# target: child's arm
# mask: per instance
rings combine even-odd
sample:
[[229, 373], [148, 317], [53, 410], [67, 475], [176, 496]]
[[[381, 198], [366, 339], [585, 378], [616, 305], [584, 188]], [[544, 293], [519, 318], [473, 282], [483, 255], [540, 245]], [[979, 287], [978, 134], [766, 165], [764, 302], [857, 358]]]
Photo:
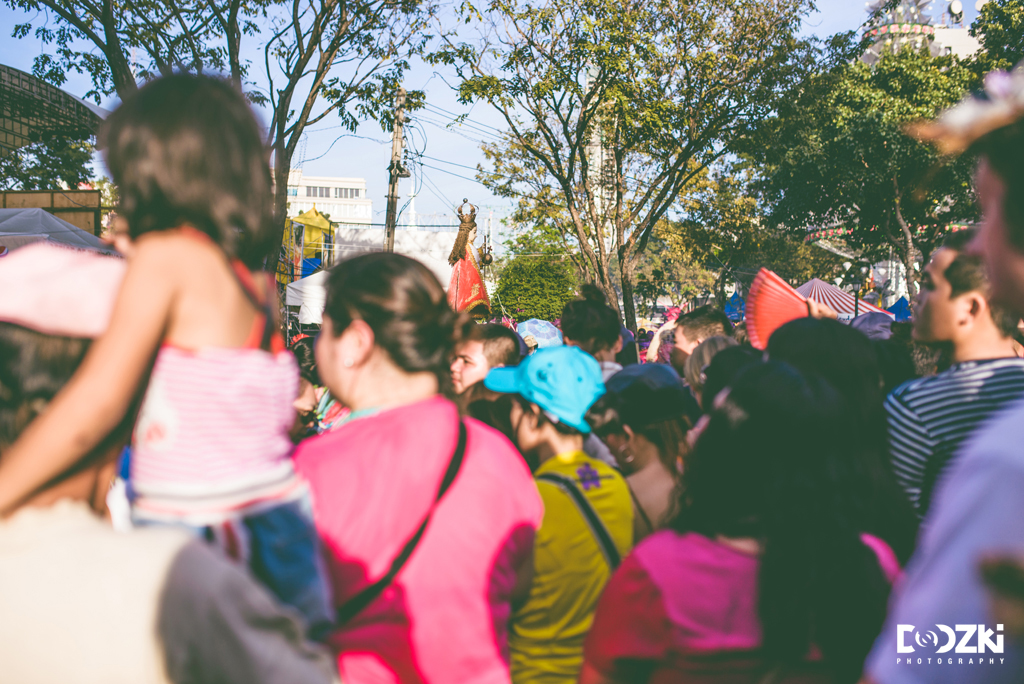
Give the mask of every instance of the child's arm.
[[95, 341], [77, 372], [46, 409], [0, 458], [0, 514], [7, 514], [18, 504], [92, 450], [124, 417], [169, 323], [177, 286], [172, 251], [160, 249], [160, 241], [140, 240], [129, 262], [127, 272], [118, 296], [107, 332]]

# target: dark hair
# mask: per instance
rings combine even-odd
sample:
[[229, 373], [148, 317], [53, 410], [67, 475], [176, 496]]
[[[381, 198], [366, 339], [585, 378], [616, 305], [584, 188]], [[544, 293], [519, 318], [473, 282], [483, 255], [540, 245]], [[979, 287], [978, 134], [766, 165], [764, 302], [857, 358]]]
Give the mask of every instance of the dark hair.
[[844, 440], [836, 439], [848, 410], [841, 396], [820, 378], [805, 376], [788, 364], [770, 362], [751, 365], [736, 378], [722, 403], [711, 411], [709, 421], [685, 464], [680, 511], [671, 525], [679, 532], [696, 532], [707, 537], [756, 538], [763, 544], [758, 581], [759, 614], [763, 632], [763, 650], [770, 661], [781, 663], [801, 663], [812, 643], [820, 648], [837, 681], [856, 682], [864, 660], [884, 621], [889, 587], [875, 555], [861, 540], [862, 531], [844, 505], [849, 498], [842, 490], [854, 484], [831, 476], [837, 462], [846, 461]]
[[491, 323], [486, 323], [474, 326], [469, 330], [468, 339], [482, 342], [484, 355], [490, 367], [509, 366], [517, 366], [521, 359], [519, 339], [516, 333], [502, 325]]
[[716, 396], [724, 389], [731, 384], [733, 380], [743, 369], [752, 364], [759, 363], [762, 359], [762, 353], [748, 346], [738, 346], [724, 349], [714, 356], [704, 373], [705, 379], [701, 394], [701, 407], [704, 412], [709, 411]]
[[448, 305], [445, 292], [434, 274], [422, 264], [408, 257], [393, 253], [377, 252], [358, 256], [341, 262], [329, 271], [324, 315], [330, 319], [335, 334], [340, 335], [356, 318], [365, 321], [374, 332], [376, 345], [384, 350], [398, 367], [407, 373], [432, 372], [437, 376], [441, 389], [447, 391], [450, 387], [450, 359], [456, 346], [468, 333], [469, 326], [473, 325], [467, 316], [455, 313]]
[[[513, 395], [502, 394], [493, 399], [479, 398], [469, 402], [466, 412], [469, 416], [480, 421], [501, 433], [511, 442], [515, 443], [514, 427], [511, 422], [511, 406], [514, 399]], [[535, 470], [540, 465], [536, 458], [532, 456], [528, 458], [523, 456], [531, 470]]]
[[[30, 423], [43, 412], [58, 393], [70, 380], [79, 367], [91, 345], [90, 339], [48, 335], [7, 322], [0, 322], [0, 454], [13, 444]], [[113, 446], [128, 439], [135, 417], [138, 395], [136, 401], [116, 428], [87, 456], [53, 480], [60, 481], [95, 464], [95, 459], [107, 455]]]
[[883, 379], [875, 347], [863, 333], [832, 319], [801, 318], [787, 323], [774, 332], [768, 342], [767, 349], [770, 360], [789, 363], [806, 375], [819, 375], [840, 393], [848, 408], [842, 437], [851, 447], [842, 477], [857, 484], [851, 490], [858, 494], [852, 506], [858, 511], [863, 532], [874, 534], [887, 541], [902, 561], [909, 559], [916, 541], [917, 519], [905, 494], [896, 482], [888, 457], [887, 421], [884, 409]]
[[677, 328], [681, 329], [686, 339], [691, 341], [704, 340], [713, 336], [732, 336], [734, 329], [732, 323], [723, 311], [706, 306], [702, 306], [686, 314], [681, 315], [677, 320]]
[[564, 306], [561, 318], [561, 328], [564, 336], [571, 340], [585, 352], [592, 354], [612, 348], [620, 338], [621, 332], [618, 314], [608, 304], [604, 293], [594, 284], [586, 284], [581, 287], [581, 298], [569, 302]]
[[985, 158], [991, 167], [1007, 186], [1003, 201], [1003, 212], [1006, 223], [1009, 242], [1019, 251], [1024, 252], [1024, 173], [1024, 118], [1010, 125], [998, 129], [987, 134], [975, 142], [969, 151]]
[[556, 431], [562, 434], [571, 436], [582, 435], [581, 431], [559, 420], [555, 419], [541, 407], [523, 396], [518, 394], [512, 394], [512, 400], [519, 404], [522, 409], [528, 413], [535, 413], [538, 417], [538, 428], [547, 423], [552, 424]]
[[315, 353], [315, 342], [314, 338], [306, 337], [292, 343], [291, 350], [299, 367], [300, 376], [311, 384], [319, 387], [323, 384], [318, 374]]
[[887, 395], [904, 383], [918, 377], [913, 356], [913, 343], [910, 338], [894, 328], [894, 335], [886, 340], [872, 340], [878, 359], [883, 382], [883, 394]]
[[602, 439], [612, 434], [625, 434], [624, 426], [628, 425], [633, 432], [642, 436], [658, 449], [660, 459], [670, 473], [678, 473], [677, 459], [685, 455], [687, 448], [686, 434], [690, 426], [683, 414], [677, 418], [650, 423], [629, 423], [625, 418], [625, 401], [622, 396], [614, 392], [609, 391], [596, 400], [586, 414], [586, 420], [591, 426], [595, 435]]
[[978, 232], [974, 229], [965, 229], [950, 234], [945, 238], [942, 247], [956, 252], [956, 255], [945, 270], [943, 276], [951, 285], [950, 299], [971, 292], [977, 292], [983, 295], [987, 301], [993, 322], [1004, 337], [1011, 337], [1016, 331], [1021, 316], [991, 300], [991, 287], [985, 262], [981, 256], [966, 251], [967, 246]]
[[222, 79], [177, 73], [151, 81], [127, 99], [107, 119], [100, 134], [101, 146], [106, 148], [105, 159], [120, 196], [119, 212], [127, 219], [130, 235], [135, 238], [147, 232], [171, 229], [188, 224], [206, 233], [230, 256], [239, 258], [252, 268], [260, 267], [264, 258], [273, 250], [276, 234], [272, 208], [272, 186], [262, 130], [243, 95]]

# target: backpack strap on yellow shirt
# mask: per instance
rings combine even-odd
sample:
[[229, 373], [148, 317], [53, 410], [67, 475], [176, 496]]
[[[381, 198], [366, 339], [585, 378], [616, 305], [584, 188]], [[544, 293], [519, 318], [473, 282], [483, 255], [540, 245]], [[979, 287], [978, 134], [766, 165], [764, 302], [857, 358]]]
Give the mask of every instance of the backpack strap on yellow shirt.
[[548, 482], [557, 486], [567, 493], [580, 511], [593, 534], [611, 570], [615, 570], [621, 562], [621, 557], [606, 527], [584, 494], [577, 485], [573, 478], [559, 473], [549, 472], [535, 476], [537, 480]]

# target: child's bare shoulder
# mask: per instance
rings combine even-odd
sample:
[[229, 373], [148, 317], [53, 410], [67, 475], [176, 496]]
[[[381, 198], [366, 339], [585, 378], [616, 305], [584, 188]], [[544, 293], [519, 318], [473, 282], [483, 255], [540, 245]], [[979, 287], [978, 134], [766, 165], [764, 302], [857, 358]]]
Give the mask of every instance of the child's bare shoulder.
[[195, 231], [173, 230], [147, 232], [135, 239], [133, 246], [133, 255], [140, 261], [153, 266], [164, 264], [175, 265], [179, 268], [197, 260], [204, 261], [210, 259], [224, 260], [223, 254], [218, 246], [211, 240]]

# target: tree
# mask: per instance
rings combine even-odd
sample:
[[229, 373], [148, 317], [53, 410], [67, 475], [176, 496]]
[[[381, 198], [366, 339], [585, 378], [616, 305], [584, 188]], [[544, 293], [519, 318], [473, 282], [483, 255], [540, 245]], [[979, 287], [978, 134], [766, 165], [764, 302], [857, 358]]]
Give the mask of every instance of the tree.
[[869, 259], [888, 258], [891, 249], [904, 265], [913, 295], [917, 277], [915, 267], [923, 251], [929, 251], [952, 222], [973, 220], [976, 216], [969, 159], [943, 160], [931, 146], [912, 139], [904, 132], [908, 123], [932, 117], [961, 99], [971, 82], [972, 73], [953, 56], [931, 57], [927, 51], [904, 50], [884, 55], [872, 68], [860, 61], [832, 60], [832, 66], [810, 76], [783, 101], [776, 116], [768, 120], [750, 146], [767, 162], [763, 190], [770, 203], [770, 224], [804, 233], [811, 227], [839, 227], [851, 230], [846, 241]]
[[578, 245], [578, 258], [588, 278], [594, 279], [616, 303], [612, 273], [618, 271], [627, 325], [635, 326], [634, 284], [636, 272], [656, 226], [665, 217], [691, 179], [724, 154], [749, 124], [771, 111], [779, 94], [796, 72], [801, 45], [793, 36], [811, 3], [804, 0], [709, 0], [699, 3], [679, 3], [672, 0], [550, 0], [533, 6], [519, 0], [490, 0], [485, 17], [469, 4], [463, 17], [478, 24], [483, 36], [478, 44], [446, 42], [447, 47], [433, 55], [434, 61], [454, 64], [460, 76], [459, 94], [463, 102], [486, 101], [502, 115], [508, 130], [500, 143], [485, 148], [493, 167], [478, 175], [497, 195], [520, 198], [521, 212], [539, 212]]
[[[123, 99], [138, 89], [138, 82], [178, 70], [198, 73], [226, 71], [237, 87], [242, 88], [253, 103], [271, 109], [267, 145], [273, 154], [275, 189], [274, 207], [282, 222], [287, 210], [287, 182], [293, 156], [308, 127], [335, 116], [343, 129], [354, 130], [360, 118], [372, 118], [390, 126], [393, 97], [411, 55], [421, 52], [429, 36], [424, 32], [437, 7], [429, 0], [176, 0], [46, 0], [5, 0], [10, 7], [27, 11], [44, 11], [45, 23], [34, 28], [30, 22], [16, 26], [13, 35], [22, 39], [32, 33], [46, 44], [56, 46], [56, 55], [43, 53], [35, 60], [34, 73], [59, 87], [70, 70], [91, 74], [94, 100], [114, 92]], [[262, 44], [265, 90], [248, 81], [251, 64], [242, 58], [244, 38], [260, 41], [266, 31], [271, 36]], [[422, 92], [410, 92], [406, 108], [413, 109], [422, 102]], [[82, 40], [96, 50], [78, 49]]]
[[502, 312], [511, 315], [517, 322], [533, 318], [550, 321], [560, 318], [564, 305], [575, 298], [576, 282], [570, 267], [564, 262], [530, 258], [524, 256], [513, 259], [500, 273], [494, 299]]
[[998, 2], [988, 2], [982, 7], [978, 16], [970, 29], [971, 35], [979, 39], [983, 48], [976, 57], [983, 73], [996, 69], [1010, 69], [1024, 59], [1024, 0], [1002, 0]]
[[802, 240], [800, 235], [767, 224], [763, 206], [754, 186], [755, 167], [747, 160], [717, 166], [687, 197], [687, 211], [683, 219], [668, 223], [663, 231], [667, 244], [677, 258], [694, 264], [713, 273], [712, 288], [719, 302], [725, 301], [725, 287], [732, 282], [749, 284], [760, 268], [768, 268], [789, 281], [802, 282], [815, 277], [828, 278], [842, 259]]
[[673, 247], [673, 241], [670, 233], [671, 227], [667, 221], [656, 229], [649, 242], [644, 260], [637, 273], [635, 292], [642, 313], [649, 318], [654, 314], [658, 299], [668, 297], [674, 306], [682, 307], [688, 300], [709, 295], [714, 289], [717, 275], [704, 267], [683, 250]]
[[90, 140], [77, 139], [54, 132], [44, 135], [41, 140], [15, 150], [7, 155], [0, 155], [0, 188], [7, 190], [48, 190], [60, 187], [75, 189], [82, 183], [88, 183], [92, 177], [91, 162], [94, 148]]
[[[138, 89], [138, 79], [146, 80], [158, 74], [169, 74], [176, 70], [202, 73], [205, 69], [224, 70], [226, 64], [241, 69], [241, 63], [227, 55], [226, 48], [217, 44], [217, 18], [224, 12], [237, 16], [243, 0], [222, 0], [220, 5], [207, 4], [201, 0], [121, 0], [116, 3], [112, 0], [4, 0], [9, 7], [43, 16], [43, 23], [35, 26], [30, 22], [16, 25], [11, 35], [17, 39], [32, 34], [44, 44], [55, 46], [55, 55], [45, 51], [34, 59], [34, 75], [58, 86], [63, 84], [69, 71], [90, 74], [94, 88], [86, 95], [99, 103], [101, 96], [115, 93], [123, 99]], [[250, 0], [243, 5], [251, 11], [259, 0]], [[241, 82], [241, 73], [231, 73], [236, 82]], [[83, 43], [93, 49], [82, 49]]]
[[[437, 8], [430, 0], [291, 0], [283, 5], [289, 11], [275, 18], [272, 36], [263, 48], [268, 82], [266, 101], [271, 111], [268, 142], [274, 156], [275, 208], [279, 216], [285, 216], [287, 209], [287, 183], [293, 157], [308, 127], [333, 116], [345, 130], [355, 131], [361, 117], [380, 121], [386, 130], [392, 125], [394, 98], [412, 55], [422, 53], [430, 37], [425, 31]], [[424, 98], [422, 91], [409, 91], [406, 100], [406, 110], [413, 110], [421, 106]]]

